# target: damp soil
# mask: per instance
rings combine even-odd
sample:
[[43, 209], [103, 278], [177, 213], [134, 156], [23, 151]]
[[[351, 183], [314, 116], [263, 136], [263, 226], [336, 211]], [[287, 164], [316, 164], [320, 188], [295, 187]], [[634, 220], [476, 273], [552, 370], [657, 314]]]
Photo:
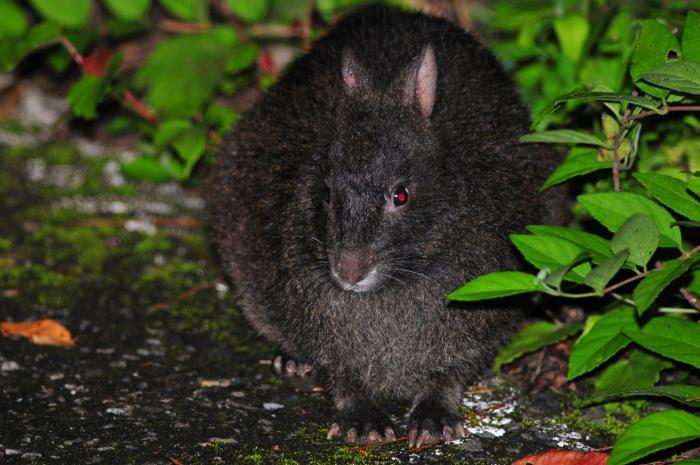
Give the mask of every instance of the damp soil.
[[[0, 337], [0, 463], [139, 464], [349, 464], [382, 463], [507, 464], [516, 458], [553, 448], [585, 450], [611, 445], [613, 437], [601, 426], [610, 413], [594, 410], [582, 413], [572, 407], [571, 396], [546, 391], [534, 397], [492, 374], [465, 392], [463, 413], [469, 434], [464, 440], [415, 450], [408, 450], [405, 439], [391, 445], [367, 448], [353, 447], [326, 440], [326, 429], [332, 419], [332, 404], [321, 388], [303, 390], [275, 376], [269, 362], [275, 350], [256, 335], [236, 308], [211, 256], [201, 221], [202, 201], [196, 189], [174, 184], [153, 184], [130, 181], [122, 176], [118, 165], [125, 155], [69, 138], [65, 141], [19, 146], [0, 146], [0, 321], [56, 320], [67, 326], [77, 340], [73, 348], [34, 345], [19, 337]], [[396, 406], [395, 419], [405, 432], [405, 406]]]

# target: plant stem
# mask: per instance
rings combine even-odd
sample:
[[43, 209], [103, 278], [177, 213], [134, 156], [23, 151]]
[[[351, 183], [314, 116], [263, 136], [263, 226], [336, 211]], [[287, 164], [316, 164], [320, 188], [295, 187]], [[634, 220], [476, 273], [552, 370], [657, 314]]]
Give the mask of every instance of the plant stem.
[[[626, 300], [623, 296], [617, 295], [612, 292], [613, 291], [644, 278], [650, 274], [663, 269], [663, 267], [658, 267], [635, 275], [605, 288], [601, 294], [594, 292], [578, 293], [570, 293], [552, 290], [545, 290], [546, 293], [554, 296], [572, 298], [581, 298], [598, 297], [610, 293], [614, 297], [634, 305], [634, 302]], [[700, 245], [699, 245], [684, 253], [677, 258], [680, 260], [686, 260], [700, 251]]]
[[71, 42], [64, 36], [59, 36], [59, 40], [69, 53], [73, 59], [78, 65], [82, 67], [84, 60], [82, 56]]
[[636, 304], [633, 300], [622, 295], [614, 292], [613, 291], [610, 295], [616, 299], [633, 306]]
[[159, 119], [157, 114], [142, 101], [135, 96], [130, 90], [127, 89], [122, 92], [122, 101], [125, 105], [136, 113], [140, 117], [155, 126], [159, 125]]
[[[132, 93], [129, 89], [125, 89], [122, 93], [121, 98], [121, 102], [128, 108], [134, 111], [139, 117], [156, 126], [159, 124], [159, 119], [157, 114], [142, 101]], [[83, 69], [84, 61], [82, 56], [71, 42], [71, 41], [64, 36], [60, 36], [59, 40], [69, 53], [75, 62]]]
[[692, 308], [685, 308], [665, 307], [660, 307], [659, 312], [665, 313], [688, 314], [696, 314], [700, 313], [700, 310], [699, 310]]
[[[661, 114], [665, 114], [669, 112], [685, 112], [700, 111], [700, 106], [666, 106], [657, 111], [651, 110], [647, 111], [643, 111], [636, 115], [632, 115], [626, 118], [625, 119], [625, 123], [635, 120], [641, 119], [650, 116]], [[662, 111], [661, 113], [658, 111]]]
[[700, 298], [699, 298], [688, 290], [686, 287], [682, 287], [681, 286], [680, 291], [683, 296], [688, 302], [691, 306], [692, 305], [695, 309], [700, 310]]
[[620, 162], [619, 157], [618, 150], [622, 136], [622, 130], [619, 130], [616, 135], [613, 150], [613, 165], [612, 169], [613, 181], [613, 188], [614, 192], [620, 192]]
[[312, 33], [314, 5], [314, 0], [306, 0], [306, 7], [302, 31], [302, 42], [304, 50], [310, 50], [312, 43]]

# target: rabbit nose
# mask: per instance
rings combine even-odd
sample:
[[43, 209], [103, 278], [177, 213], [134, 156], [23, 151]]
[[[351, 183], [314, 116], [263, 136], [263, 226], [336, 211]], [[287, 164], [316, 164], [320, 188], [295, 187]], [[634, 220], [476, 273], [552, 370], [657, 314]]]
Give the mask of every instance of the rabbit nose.
[[351, 284], [357, 284], [365, 278], [374, 264], [374, 260], [370, 257], [363, 257], [362, 255], [354, 253], [345, 253], [341, 255], [338, 265], [338, 275], [345, 281]]

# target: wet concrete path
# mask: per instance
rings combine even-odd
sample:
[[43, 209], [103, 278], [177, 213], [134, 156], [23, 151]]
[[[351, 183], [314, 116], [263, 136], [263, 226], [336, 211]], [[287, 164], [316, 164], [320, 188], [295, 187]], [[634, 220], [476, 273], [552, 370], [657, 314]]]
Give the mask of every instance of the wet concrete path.
[[[200, 220], [202, 203], [195, 189], [183, 190], [179, 185], [135, 183], [122, 178], [115, 154], [81, 140], [28, 148], [0, 147], [0, 321], [23, 321], [48, 318], [63, 322], [78, 340], [72, 348], [37, 346], [15, 337], [0, 337], [0, 463], [230, 464], [509, 463], [517, 457], [555, 447], [586, 449], [606, 444], [558, 419], [560, 399], [533, 400], [497, 379], [485, 380], [482, 387], [465, 395], [465, 422], [471, 434], [461, 442], [407, 451], [405, 440], [386, 447], [358, 448], [344, 446], [324, 439], [331, 416], [331, 404], [323, 392], [301, 392], [277, 378], [266, 363], [275, 350], [255, 335], [236, 310], [211, 258]], [[405, 430], [405, 418], [395, 417]]]

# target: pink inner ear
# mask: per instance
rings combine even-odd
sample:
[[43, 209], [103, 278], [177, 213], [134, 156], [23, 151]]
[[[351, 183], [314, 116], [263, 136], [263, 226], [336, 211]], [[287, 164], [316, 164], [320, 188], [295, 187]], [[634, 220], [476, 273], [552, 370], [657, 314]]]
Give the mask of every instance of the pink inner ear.
[[432, 46], [428, 44], [425, 48], [418, 61], [409, 67], [404, 86], [404, 103], [407, 105], [414, 105], [417, 101], [422, 115], [426, 118], [430, 117], [433, 111], [435, 100], [437, 80], [437, 67], [434, 52]]
[[343, 76], [344, 81], [346, 86], [350, 88], [356, 88], [357, 86], [357, 82], [355, 76], [351, 73], [344, 73]]
[[423, 117], [429, 118], [433, 111], [436, 96], [437, 74], [437, 67], [434, 52], [432, 46], [428, 45], [424, 50], [419, 70], [417, 76], [417, 82], [416, 93]]
[[342, 77], [347, 91], [352, 93], [362, 86], [366, 86], [366, 81], [365, 72], [361, 65], [359, 64], [352, 51], [348, 48], [345, 48], [342, 53]]

